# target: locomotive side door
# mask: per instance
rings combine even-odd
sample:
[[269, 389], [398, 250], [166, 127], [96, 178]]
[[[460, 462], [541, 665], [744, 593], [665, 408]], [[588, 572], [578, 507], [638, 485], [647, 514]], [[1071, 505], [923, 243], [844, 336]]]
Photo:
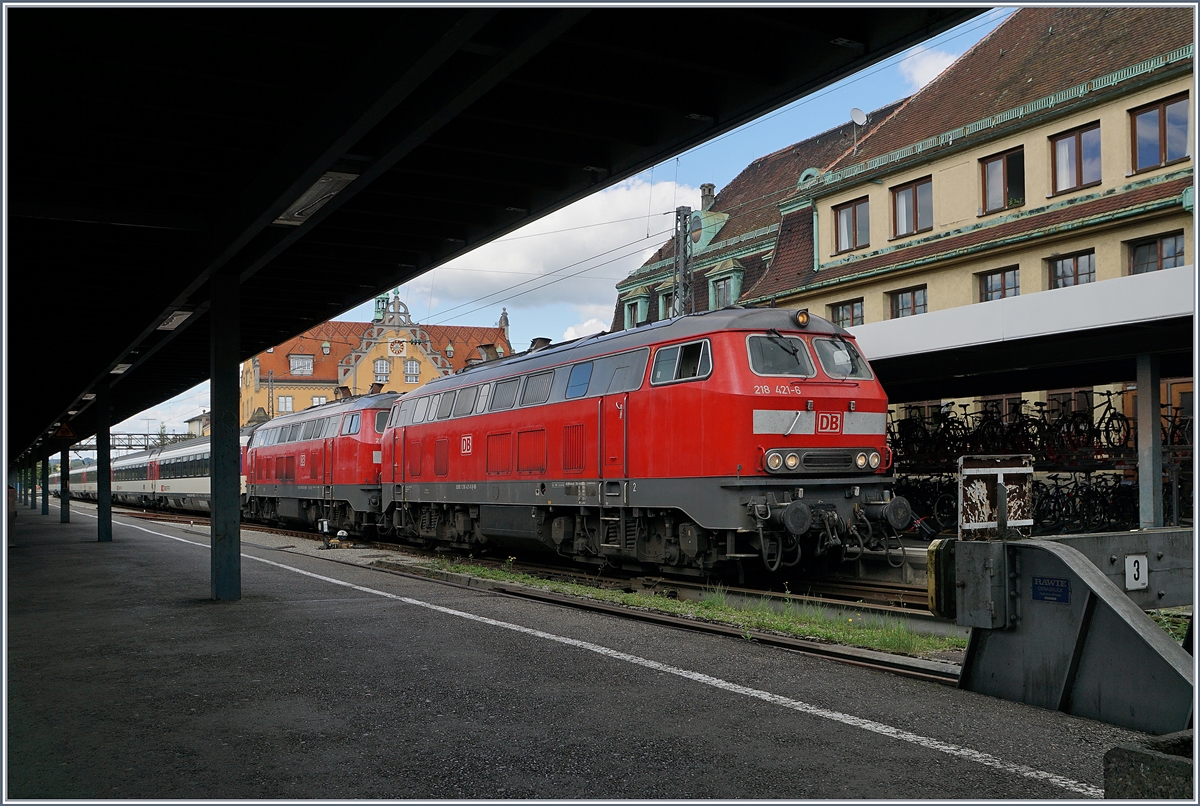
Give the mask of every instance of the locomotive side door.
[[605, 479], [625, 478], [627, 474], [626, 451], [627, 442], [628, 394], [608, 395], [604, 397], [601, 421], [601, 461], [600, 476]]

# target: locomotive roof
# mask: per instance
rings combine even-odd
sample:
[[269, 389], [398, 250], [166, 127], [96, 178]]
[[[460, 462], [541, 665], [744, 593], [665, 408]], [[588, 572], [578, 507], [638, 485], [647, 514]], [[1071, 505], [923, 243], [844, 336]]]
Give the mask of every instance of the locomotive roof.
[[369, 408], [379, 408], [388, 409], [401, 394], [393, 392], [363, 395], [313, 406], [299, 412], [284, 414], [263, 423], [259, 427], [265, 428], [348, 412], [357, 411]]
[[703, 312], [647, 324], [632, 329], [586, 337], [542, 349], [470, 366], [451, 376], [435, 379], [409, 394], [455, 388], [524, 372], [643, 347], [684, 340], [726, 330], [777, 330], [853, 337], [848, 331], [823, 318], [810, 313], [809, 324], [801, 330], [795, 322], [796, 309], [770, 308], [744, 308], [740, 306], [730, 306], [719, 310]]

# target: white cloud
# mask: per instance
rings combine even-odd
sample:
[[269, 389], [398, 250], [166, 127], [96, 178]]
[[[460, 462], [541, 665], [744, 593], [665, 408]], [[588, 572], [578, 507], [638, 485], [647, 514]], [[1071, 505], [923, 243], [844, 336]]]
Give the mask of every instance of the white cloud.
[[563, 340], [570, 340], [597, 333], [607, 330], [611, 322], [607, 322], [594, 318], [582, 323], [577, 324], [567, 328], [563, 335]]
[[[639, 176], [586, 198], [405, 284], [399, 292], [415, 320], [424, 324], [495, 325], [502, 306], [509, 310], [514, 346], [526, 343], [530, 338], [559, 332], [585, 333], [608, 329], [616, 299], [615, 284], [639, 266], [671, 236], [676, 206], [699, 206], [699, 189], [669, 181], [654, 183], [653, 187]], [[358, 319], [366, 309], [365, 305], [339, 318]]]
[[919, 90], [935, 78], [961, 54], [935, 49], [919, 52], [914, 51], [901, 60], [898, 66], [902, 76], [908, 83], [910, 93]]

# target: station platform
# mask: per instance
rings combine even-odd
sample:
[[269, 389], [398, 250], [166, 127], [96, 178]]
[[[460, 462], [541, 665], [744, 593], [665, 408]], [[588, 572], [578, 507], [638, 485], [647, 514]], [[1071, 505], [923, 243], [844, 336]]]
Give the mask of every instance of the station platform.
[[112, 543], [98, 543], [91, 507], [72, 503], [72, 524], [23, 510], [7, 539], [7, 799], [735, 799], [1073, 799], [1102, 797], [1104, 752], [1147, 737], [1105, 724], [734, 639], [705, 635], [370, 569], [244, 529], [240, 602], [211, 601], [208, 538], [201, 529], [115, 519]]

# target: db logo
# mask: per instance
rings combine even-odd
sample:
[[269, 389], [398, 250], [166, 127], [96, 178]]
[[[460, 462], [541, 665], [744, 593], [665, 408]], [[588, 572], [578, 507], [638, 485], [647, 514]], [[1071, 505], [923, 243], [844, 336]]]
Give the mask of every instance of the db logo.
[[471, 455], [472, 451], [472, 435], [463, 435], [461, 438], [461, 455]]
[[817, 413], [816, 433], [841, 433], [841, 414], [838, 412], [821, 412]]

